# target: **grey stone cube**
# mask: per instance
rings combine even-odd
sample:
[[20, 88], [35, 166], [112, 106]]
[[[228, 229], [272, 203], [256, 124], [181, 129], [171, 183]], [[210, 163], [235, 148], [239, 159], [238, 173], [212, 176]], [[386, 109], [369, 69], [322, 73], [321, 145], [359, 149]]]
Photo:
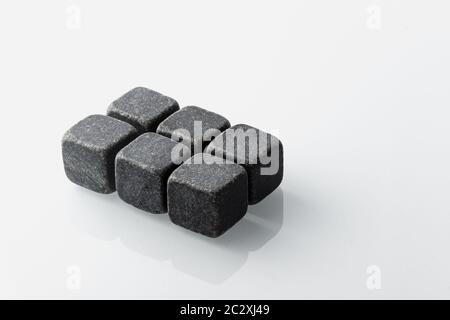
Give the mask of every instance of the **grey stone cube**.
[[172, 222], [190, 230], [211, 237], [216, 237], [220, 236], [240, 220], [246, 213], [248, 204], [247, 185], [247, 175], [242, 166], [232, 163], [225, 163], [222, 159], [205, 154], [198, 153], [189, 159], [172, 173], [168, 181], [168, 213]]
[[179, 111], [173, 114], [159, 124], [156, 132], [165, 136], [181, 142], [191, 148], [192, 154], [203, 152], [204, 147], [216, 136], [226, 129], [230, 127], [229, 121], [221, 115], [215, 113], [195, 106], [188, 106], [183, 108]]
[[280, 140], [274, 136], [256, 128], [243, 124], [238, 124], [226, 130], [208, 145], [205, 152], [234, 162], [240, 164], [246, 169], [248, 177], [249, 193], [249, 204], [255, 204], [259, 202], [276, 189], [280, 184], [283, 178], [283, 146]]
[[137, 135], [137, 131], [134, 127], [127, 123], [104, 115], [91, 115], [76, 124], [64, 134], [62, 141], [62, 152], [65, 172], [68, 178], [73, 182], [88, 189], [101, 193], [111, 193], [115, 191], [114, 163], [117, 152], [134, 139]]
[[149, 131], [154, 132], [161, 121], [163, 120], [171, 114], [179, 110], [179, 106], [176, 100], [152, 90], [142, 87], [136, 87], [125, 94], [113, 102], [112, 102], [107, 111], [107, 115], [129, 123], [136, 127], [141, 133]]
[[[154, 133], [147, 133], [140, 136], [124, 148], [117, 154], [115, 163], [116, 177], [116, 184], [119, 197], [124, 201], [140, 209], [154, 213], [163, 213], [167, 211], [167, 181], [171, 172], [179, 166], [184, 159], [180, 157], [180, 152], [171, 152], [178, 147], [187, 148], [187, 147], [168, 138]], [[186, 154], [186, 152], [181, 152], [181, 154]]]

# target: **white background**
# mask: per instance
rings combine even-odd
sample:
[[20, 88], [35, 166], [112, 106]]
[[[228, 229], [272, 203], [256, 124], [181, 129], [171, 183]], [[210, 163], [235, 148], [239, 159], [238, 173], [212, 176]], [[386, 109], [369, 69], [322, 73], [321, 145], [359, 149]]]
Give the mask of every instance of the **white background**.
[[[450, 5], [448, 1], [375, 0], [333, 1], [55, 1], [3, 1], [0, 5], [0, 79], [1, 105], [0, 298], [370, 298], [450, 298], [450, 169], [449, 121], [450, 93]], [[64, 131], [88, 114], [105, 113], [108, 103], [135, 86], [146, 86], [177, 99], [181, 105], [197, 105], [222, 114], [233, 123], [246, 123], [278, 134], [285, 146], [285, 178], [280, 188], [258, 205], [250, 207], [247, 217], [222, 237], [213, 240], [172, 225], [166, 215], [150, 215], [121, 202], [116, 195], [100, 195], [71, 184], [64, 175], [60, 143]], [[376, 275], [378, 286], [369, 285]]]

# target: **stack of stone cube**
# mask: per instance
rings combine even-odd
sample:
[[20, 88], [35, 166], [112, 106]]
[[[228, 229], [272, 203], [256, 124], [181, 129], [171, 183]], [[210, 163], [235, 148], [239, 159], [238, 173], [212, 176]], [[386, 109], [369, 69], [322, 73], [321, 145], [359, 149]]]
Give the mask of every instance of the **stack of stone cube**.
[[[107, 115], [91, 115], [76, 124], [63, 135], [62, 146], [64, 166], [67, 177], [73, 182], [88, 189], [101, 193], [111, 193], [117, 190], [120, 199], [140, 209], [153, 213], [168, 213], [171, 221], [175, 224], [210, 237], [218, 237], [239, 221], [246, 213], [248, 204], [256, 204], [277, 188], [281, 182], [283, 175], [283, 148], [278, 139], [268, 134], [269, 138], [278, 142], [280, 147], [275, 150], [270, 150], [270, 144], [260, 143], [258, 138], [256, 149], [267, 153], [278, 152], [279, 168], [275, 174], [267, 175], [261, 174], [261, 168], [268, 164], [258, 159], [250, 163], [248, 155], [241, 158], [224, 145], [225, 139], [219, 139], [227, 130], [246, 129], [252, 128], [258, 132], [262, 132], [255, 128], [241, 124], [230, 127], [229, 121], [219, 114], [194, 106], [188, 106], [181, 109], [175, 100], [152, 90], [138, 86], [113, 102], [108, 108]], [[212, 129], [222, 132], [219, 136], [212, 137], [206, 141], [196, 138], [194, 131], [194, 121], [201, 121], [202, 135]], [[244, 139], [245, 143], [251, 143]]]

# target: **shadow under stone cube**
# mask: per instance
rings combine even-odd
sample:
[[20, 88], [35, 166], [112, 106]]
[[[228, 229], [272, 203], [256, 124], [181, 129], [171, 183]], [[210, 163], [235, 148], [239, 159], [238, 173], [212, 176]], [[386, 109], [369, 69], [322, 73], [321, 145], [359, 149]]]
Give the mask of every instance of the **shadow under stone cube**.
[[252, 205], [261, 201], [278, 187], [283, 179], [283, 145], [276, 137], [256, 128], [243, 124], [238, 124], [226, 130], [218, 136], [206, 147], [205, 152], [242, 165], [246, 170], [248, 176], [249, 196], [249, 204]]
[[66, 132], [62, 140], [62, 150], [65, 173], [70, 180], [74, 183], [96, 192], [103, 193], [111, 193], [115, 191], [114, 163], [117, 152], [134, 139], [137, 135], [137, 131], [134, 127], [127, 123], [104, 115], [91, 115], [79, 122]]
[[195, 106], [187, 106], [176, 112], [160, 123], [156, 131], [157, 133], [181, 142], [183, 143], [191, 149], [192, 154], [201, 153], [209, 142], [217, 135], [221, 132], [230, 127], [229, 121], [221, 115], [215, 113]]
[[147, 133], [140, 136], [120, 151], [116, 157], [116, 184], [119, 197], [124, 201], [140, 209], [153, 213], [165, 213], [167, 209], [166, 201], [167, 197], [167, 180], [174, 169], [175, 169], [182, 163], [183, 159], [181, 154], [185, 155], [188, 152], [171, 152], [180, 148], [187, 148], [187, 147], [168, 138], [154, 133]]
[[220, 236], [240, 220], [247, 212], [248, 198], [247, 174], [242, 166], [232, 163], [224, 163], [223, 159], [200, 153], [189, 159], [172, 173], [168, 181], [168, 213], [172, 222], [190, 230], [211, 237], [216, 237]]
[[149, 131], [154, 132], [161, 121], [163, 120], [171, 114], [179, 110], [179, 106], [176, 100], [152, 90], [142, 87], [136, 87], [125, 94], [113, 102], [111, 104], [108, 108], [107, 115], [113, 117], [131, 124], [138, 129], [141, 133]]

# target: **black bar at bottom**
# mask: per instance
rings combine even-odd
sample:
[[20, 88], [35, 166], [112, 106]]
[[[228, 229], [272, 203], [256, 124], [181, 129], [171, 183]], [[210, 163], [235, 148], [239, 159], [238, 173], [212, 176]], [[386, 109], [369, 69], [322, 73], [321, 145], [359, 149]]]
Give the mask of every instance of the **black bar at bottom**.
[[413, 300], [328, 300], [324, 301], [308, 300], [61, 300], [57, 301], [47, 300], [11, 300], [0, 302], [1, 309], [5, 311], [9, 308], [17, 316], [25, 312], [31, 314], [35, 317], [40, 314], [50, 315], [90, 317], [94, 315], [104, 316], [108, 314], [128, 319], [132, 316], [147, 319], [198, 319], [296, 319], [326, 316], [336, 317], [341, 316], [356, 316], [360, 319], [377, 316], [385, 318], [395, 315], [404, 316], [410, 314], [417, 316], [421, 314], [428, 316], [435, 312], [442, 314], [447, 314], [449, 305], [448, 301], [429, 300], [425, 301]]

